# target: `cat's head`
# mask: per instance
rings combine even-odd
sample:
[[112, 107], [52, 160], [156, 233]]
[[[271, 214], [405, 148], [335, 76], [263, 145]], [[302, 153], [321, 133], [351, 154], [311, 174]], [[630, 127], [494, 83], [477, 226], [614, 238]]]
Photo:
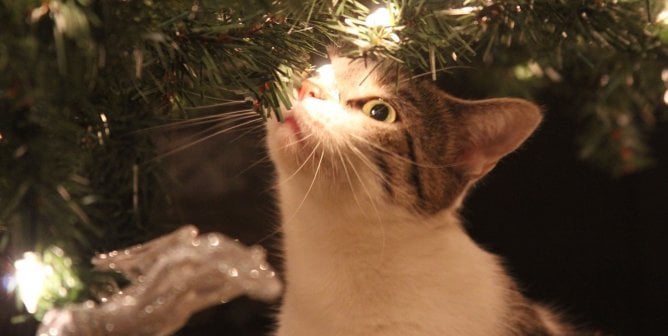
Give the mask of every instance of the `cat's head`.
[[268, 122], [268, 146], [279, 175], [279, 184], [290, 183], [307, 192], [329, 195], [334, 199], [368, 199], [395, 205], [416, 213], [431, 214], [453, 206], [470, 184], [490, 171], [501, 158], [516, 149], [534, 131], [541, 119], [541, 113], [535, 105], [520, 99], [493, 99], [477, 101], [466, 101], [449, 96], [429, 81], [413, 80], [395, 62], [331, 57], [331, 68], [321, 71], [303, 82], [292, 109], [284, 112], [285, 120], [282, 124], [275, 121]]

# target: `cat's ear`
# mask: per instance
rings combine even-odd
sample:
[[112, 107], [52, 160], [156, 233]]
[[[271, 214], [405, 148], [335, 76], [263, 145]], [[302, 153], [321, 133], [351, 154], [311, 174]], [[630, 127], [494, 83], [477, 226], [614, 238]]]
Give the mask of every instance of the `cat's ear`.
[[506, 155], [515, 150], [532, 134], [542, 119], [542, 113], [537, 106], [527, 101], [519, 99], [502, 98], [477, 101], [459, 101], [456, 105], [456, 115], [459, 120], [457, 129], [456, 162], [464, 169], [466, 174], [473, 178], [481, 177], [493, 169], [499, 160]]

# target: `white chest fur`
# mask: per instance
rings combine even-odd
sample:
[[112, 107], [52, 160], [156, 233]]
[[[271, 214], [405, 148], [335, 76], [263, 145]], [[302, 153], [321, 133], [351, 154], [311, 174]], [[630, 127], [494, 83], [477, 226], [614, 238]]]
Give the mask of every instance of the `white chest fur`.
[[286, 264], [286, 291], [279, 318], [278, 336], [377, 335], [502, 335], [509, 311], [507, 307], [508, 281], [495, 257], [480, 249], [463, 231], [456, 217], [448, 210], [428, 220], [420, 221], [399, 211], [360, 211], [359, 205], [352, 202], [331, 203], [338, 206], [326, 207], [319, 205], [317, 196], [307, 198], [301, 207], [297, 209], [299, 202], [288, 202], [294, 198], [289, 187], [283, 187], [279, 194], [284, 220], [283, 227]]

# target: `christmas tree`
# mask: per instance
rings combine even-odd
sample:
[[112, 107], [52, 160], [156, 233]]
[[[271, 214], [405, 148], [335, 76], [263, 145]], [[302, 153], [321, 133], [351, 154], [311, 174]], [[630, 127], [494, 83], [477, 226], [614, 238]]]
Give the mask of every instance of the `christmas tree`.
[[[382, 57], [402, 63], [418, 77], [430, 78], [452, 93], [469, 98], [513, 96], [531, 99], [544, 107], [548, 120], [563, 120], [576, 130], [565, 130], [575, 155], [602, 179], [617, 181], [662, 168], [662, 152], [654, 143], [668, 116], [668, 1], [592, 1], [431, 1], [427, 0], [339, 1], [198, 0], [192, 1], [0, 0], [0, 231], [3, 279], [9, 279], [23, 253], [49, 264], [52, 271], [50, 291], [33, 303], [34, 318], [17, 310], [4, 317], [17, 321], [38, 319], [52, 307], [91, 298], [110, 275], [92, 271], [87, 261], [95, 254], [150, 240], [184, 224], [192, 200], [173, 190], [177, 184], [184, 155], [218, 139], [222, 164], [228, 170], [225, 189], [244, 188], [260, 195], [263, 188], [238, 175], [261, 172], [263, 181], [271, 181], [271, 171], [262, 158], [259, 130], [265, 117], [281, 119], [280, 107], [289, 107], [294, 84], [323, 62], [331, 45], [350, 57]], [[251, 229], [209, 227], [251, 244], [271, 233], [271, 196], [242, 198], [210, 196], [229, 212], [263, 207]], [[34, 324], [14, 327], [34, 334]], [[221, 309], [244, 311], [247, 305]], [[218, 219], [234, 223], [235, 216]]]

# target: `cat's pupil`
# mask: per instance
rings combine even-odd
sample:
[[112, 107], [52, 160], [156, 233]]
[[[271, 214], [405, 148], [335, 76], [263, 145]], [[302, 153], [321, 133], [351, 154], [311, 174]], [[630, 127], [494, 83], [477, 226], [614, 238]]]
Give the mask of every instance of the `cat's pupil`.
[[385, 102], [379, 98], [367, 101], [362, 107], [362, 112], [368, 116], [378, 121], [389, 123], [392, 123], [396, 121], [396, 112], [393, 107]]
[[371, 108], [370, 113], [369, 111], [371, 117], [377, 120], [382, 121], [386, 120], [388, 117], [390, 112], [389, 107], [385, 104], [376, 104]]

